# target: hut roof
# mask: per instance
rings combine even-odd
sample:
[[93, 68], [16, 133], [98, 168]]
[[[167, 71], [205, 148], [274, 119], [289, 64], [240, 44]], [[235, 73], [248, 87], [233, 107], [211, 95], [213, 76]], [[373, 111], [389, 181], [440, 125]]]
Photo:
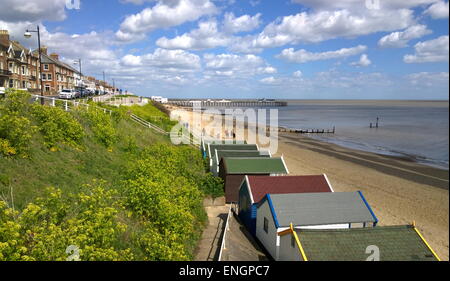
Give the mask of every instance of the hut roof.
[[304, 176], [249, 176], [247, 177], [249, 189], [250, 189], [254, 203], [261, 201], [266, 194], [277, 194], [300, 193], [309, 193], [334, 192], [325, 175], [306, 175]]
[[255, 144], [208, 144], [207, 152], [207, 156], [210, 158], [212, 157], [214, 152], [216, 149], [221, 150], [258, 150], [258, 146]]
[[[291, 223], [295, 226], [308, 226], [321, 225], [338, 224], [371, 222], [375, 223], [378, 221], [367, 202], [365, 200], [361, 192], [323, 192], [321, 193], [306, 193], [284, 194], [267, 194], [265, 198], [267, 198], [271, 207], [275, 222], [278, 227], [288, 227]], [[265, 201], [263, 199], [260, 204]]]
[[435, 261], [438, 259], [416, 230], [414, 226], [378, 226], [367, 228], [357, 228], [333, 230], [294, 230], [296, 231], [307, 258], [312, 261], [364, 261], [370, 256], [366, 252], [367, 247], [371, 245], [378, 247], [380, 255], [380, 261]]
[[247, 158], [231, 157], [226, 157], [221, 159], [224, 163], [226, 174], [248, 174], [246, 175], [255, 174], [288, 174], [288, 170], [282, 158], [255, 158], [251, 157]]

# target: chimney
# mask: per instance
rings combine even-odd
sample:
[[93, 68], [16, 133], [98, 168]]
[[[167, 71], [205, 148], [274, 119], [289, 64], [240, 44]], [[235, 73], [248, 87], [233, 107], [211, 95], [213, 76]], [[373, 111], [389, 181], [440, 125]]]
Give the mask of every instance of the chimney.
[[49, 49], [45, 46], [42, 46], [41, 49], [41, 53], [47, 55], [47, 50]]
[[51, 56], [50, 57], [56, 60], [59, 60], [59, 55], [55, 53], [53, 53], [49, 55]]
[[8, 46], [9, 44], [9, 34], [8, 30], [0, 30], [0, 45]]

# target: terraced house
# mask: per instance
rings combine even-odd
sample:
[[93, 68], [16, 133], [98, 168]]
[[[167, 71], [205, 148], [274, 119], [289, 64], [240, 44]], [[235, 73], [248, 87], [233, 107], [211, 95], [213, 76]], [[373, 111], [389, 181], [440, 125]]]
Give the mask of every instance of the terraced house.
[[[44, 95], [56, 95], [60, 91], [64, 89], [75, 89], [75, 73], [77, 73], [77, 70], [65, 63], [59, 60], [59, 55], [55, 53], [48, 55], [48, 51], [46, 47], [41, 47], [42, 57], [42, 76], [44, 91]], [[39, 53], [36, 49], [35, 54]]]
[[20, 44], [19, 42], [10, 40], [9, 34], [7, 30], [0, 30], [0, 87], [10, 88], [25, 89], [32, 91], [39, 90], [39, 62], [38, 55]]

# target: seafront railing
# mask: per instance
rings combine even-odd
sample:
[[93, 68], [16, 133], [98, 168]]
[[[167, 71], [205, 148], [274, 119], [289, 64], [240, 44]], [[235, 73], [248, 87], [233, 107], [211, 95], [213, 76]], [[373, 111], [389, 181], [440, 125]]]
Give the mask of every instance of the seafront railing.
[[226, 236], [228, 231], [230, 231], [230, 218], [233, 214], [232, 210], [233, 206], [234, 205], [230, 205], [229, 211], [227, 216], [227, 220], [226, 222], [224, 231], [221, 244], [218, 260], [218, 261], [222, 261], [223, 259], [222, 254], [223, 256], [223, 251], [226, 250]]
[[86, 109], [93, 108], [100, 110], [106, 113], [112, 114], [112, 110], [104, 108], [90, 104], [74, 100], [70, 100], [60, 99], [53, 97], [42, 96], [38, 95], [30, 94], [31, 98], [35, 101], [41, 100], [44, 106], [45, 105], [54, 106], [52, 107], [58, 106], [62, 107], [65, 111], [68, 111], [74, 108], [80, 107], [85, 107]]

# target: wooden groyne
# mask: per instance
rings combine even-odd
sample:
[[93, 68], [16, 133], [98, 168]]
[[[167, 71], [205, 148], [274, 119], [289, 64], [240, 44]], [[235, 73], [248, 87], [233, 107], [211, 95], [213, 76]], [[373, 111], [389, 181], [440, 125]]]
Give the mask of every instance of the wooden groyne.
[[184, 107], [191, 107], [194, 105], [202, 107], [279, 107], [286, 106], [289, 104], [285, 101], [269, 100], [238, 100], [240, 101], [235, 100], [231, 101], [217, 100], [177, 100], [173, 99], [168, 101], [168, 104]]
[[279, 128], [278, 129], [279, 132], [284, 132], [302, 134], [335, 134], [336, 130], [336, 129], [334, 126], [333, 129], [326, 129], [328, 130], [322, 129], [295, 129], [281, 128], [283, 127]]

